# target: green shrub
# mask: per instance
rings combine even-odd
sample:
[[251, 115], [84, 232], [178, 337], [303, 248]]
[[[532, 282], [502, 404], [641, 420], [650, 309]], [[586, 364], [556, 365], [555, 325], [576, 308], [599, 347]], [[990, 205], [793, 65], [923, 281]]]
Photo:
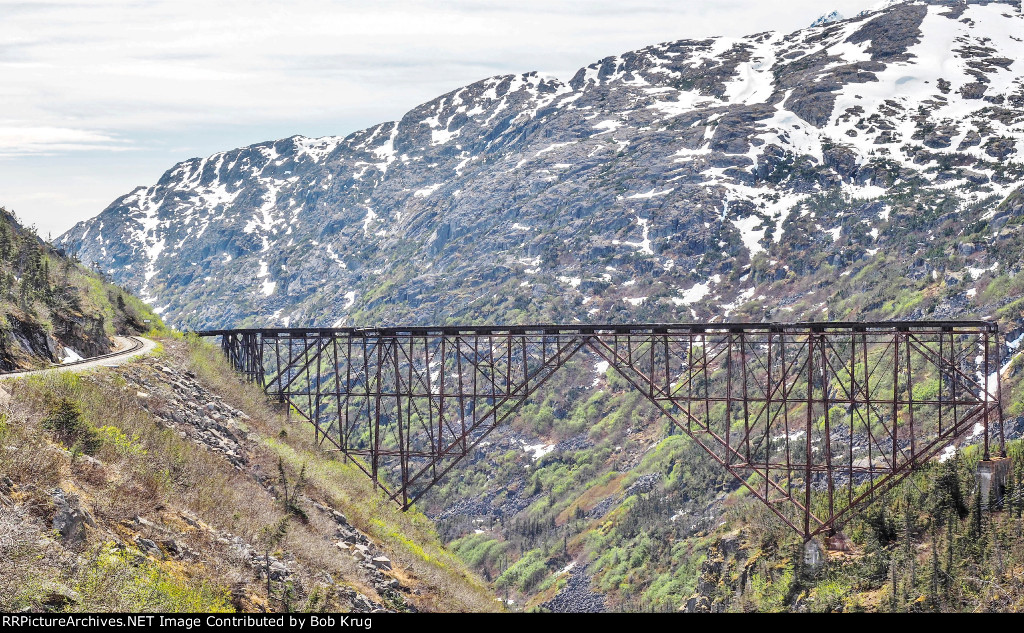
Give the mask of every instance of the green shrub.
[[110, 447], [119, 455], [123, 457], [138, 457], [146, 455], [147, 451], [140, 446], [140, 440], [139, 435], [134, 433], [129, 437], [125, 432], [118, 428], [113, 426], [103, 426], [96, 431], [103, 444]]
[[812, 610], [815, 612], [824, 612], [829, 613], [836, 612], [840, 612], [844, 609], [847, 597], [851, 594], [851, 586], [847, 583], [837, 580], [828, 580], [820, 585], [816, 588], [813, 595]]
[[47, 416], [43, 422], [44, 427], [53, 432], [61, 442], [70, 447], [75, 447], [87, 454], [94, 454], [103, 445], [103, 438], [95, 429], [82, 419], [82, 412], [78, 403], [66, 397], [62, 397], [51, 407]]
[[188, 578], [170, 566], [146, 559], [133, 549], [117, 550], [111, 543], [97, 549], [83, 568], [75, 589], [81, 596], [80, 607], [86, 611], [161, 612], [193, 613], [198, 612], [232, 612], [227, 588], [214, 586], [207, 582]]
[[499, 588], [510, 587], [515, 587], [524, 592], [530, 591], [547, 575], [546, 558], [540, 550], [536, 549], [528, 552], [511, 566], [497, 579], [496, 584]]

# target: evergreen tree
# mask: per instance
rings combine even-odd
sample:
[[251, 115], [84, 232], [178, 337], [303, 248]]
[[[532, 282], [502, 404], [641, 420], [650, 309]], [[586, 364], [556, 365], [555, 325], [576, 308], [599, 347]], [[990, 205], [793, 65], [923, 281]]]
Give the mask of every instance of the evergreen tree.
[[278, 468], [279, 482], [283, 489], [283, 504], [286, 511], [290, 506], [290, 502], [288, 484], [287, 476], [283, 464], [283, 459], [279, 457], [278, 464]]
[[896, 613], [899, 609], [898, 604], [897, 567], [896, 553], [893, 553], [891, 557], [890, 566], [891, 588], [891, 611]]
[[23, 279], [19, 289], [19, 304], [23, 311], [30, 312], [31, 310], [31, 294], [30, 285]]
[[[948, 600], [951, 585], [951, 580], [953, 572], [954, 558], [954, 519], [951, 515], [947, 521], [946, 544], [946, 568], [943, 578], [945, 593]], [[948, 511], [952, 514], [952, 510]]]
[[908, 566], [909, 576], [909, 584], [911, 588], [916, 585], [916, 558], [912, 542], [912, 534], [915, 528], [916, 521], [913, 511], [917, 504], [913, 494], [913, 481], [908, 481], [904, 489], [904, 549], [903, 556]]
[[0, 218], [0, 261], [11, 261], [13, 254], [13, 242], [10, 229], [6, 221]]
[[941, 574], [938, 551], [939, 544], [937, 524], [933, 521], [931, 525], [931, 538], [932, 542], [931, 553], [931, 570], [929, 587], [930, 591], [929, 599], [933, 610], [938, 611], [940, 607], [939, 594], [939, 589]]
[[15, 298], [14, 285], [15, 287], [15, 279], [13, 273], [9, 270], [0, 271], [0, 300], [10, 300]]
[[980, 487], [974, 496], [974, 501], [969, 528], [968, 535], [972, 542], [977, 543], [982, 534], [983, 520], [981, 492]]
[[[267, 603], [269, 608], [270, 602], [273, 597], [270, 563], [270, 552], [280, 546], [283, 542], [287, 534], [289, 518], [286, 514], [277, 524], [270, 526], [266, 526], [260, 530], [259, 539], [265, 548], [264, 568], [267, 584]], [[285, 594], [285, 598], [282, 602], [283, 604], [287, 598]]]
[[958, 473], [959, 465], [959, 451], [942, 465], [942, 472], [935, 481], [932, 488], [932, 514], [941, 517], [945, 514], [943, 510], [948, 508], [952, 510], [962, 519], [968, 515], [969, 509], [963, 494]]
[[1022, 476], [1022, 468], [1024, 468], [1024, 464], [1018, 463], [1015, 472], [1015, 482], [1013, 499], [1014, 499], [1015, 515], [1019, 520], [1024, 512], [1024, 476]]

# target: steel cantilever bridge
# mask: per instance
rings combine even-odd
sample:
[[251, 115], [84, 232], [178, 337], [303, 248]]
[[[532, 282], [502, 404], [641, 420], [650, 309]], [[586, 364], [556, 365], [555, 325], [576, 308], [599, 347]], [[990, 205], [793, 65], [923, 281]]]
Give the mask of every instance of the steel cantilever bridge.
[[983, 434], [984, 457], [1005, 456], [999, 375], [1001, 349], [996, 324], [974, 321], [852, 323], [573, 325], [216, 330], [198, 334], [218, 338], [233, 366], [312, 424], [319, 446], [343, 452], [395, 501], [407, 509], [475, 448], [577, 354], [597, 355], [649, 400], [670, 420], [804, 539], [833, 534], [854, 513], [965, 434]]

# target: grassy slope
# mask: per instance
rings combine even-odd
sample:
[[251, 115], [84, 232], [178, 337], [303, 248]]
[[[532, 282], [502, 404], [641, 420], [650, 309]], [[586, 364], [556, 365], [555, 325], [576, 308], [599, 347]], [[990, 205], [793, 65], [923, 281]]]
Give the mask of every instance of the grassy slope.
[[[52, 375], [5, 384], [14, 397], [0, 409], [0, 444], [9, 453], [0, 463], [0, 533], [0, 611], [34, 607], [69, 588], [78, 593], [76, 601], [56, 601], [60, 609], [162, 611], [267, 608], [266, 584], [225, 544], [224, 531], [258, 546], [287, 518], [285, 538], [266, 547], [296, 570], [293, 584], [272, 587], [271, 609], [283, 608], [282, 592], [290, 591], [289, 608], [347, 609], [339, 591], [357, 591], [393, 609], [412, 603], [418, 610], [476, 611], [499, 607], [482, 583], [440, 544], [430, 521], [416, 512], [402, 513], [379, 496], [362, 473], [315, 450], [309, 429], [269, 409], [261, 392], [239, 382], [215, 348], [168, 337], [157, 361], [138, 361], [124, 368], [94, 372], [82, 376]], [[156, 389], [143, 398], [137, 376], [157, 387], [163, 382], [160, 363], [181, 372], [192, 371], [205, 387], [248, 415], [249, 430], [260, 439], [250, 452], [250, 464], [276, 475], [279, 460], [293, 484], [305, 465], [307, 497], [338, 510], [382, 547], [395, 563], [393, 576], [413, 591], [395, 600], [375, 594], [350, 558], [335, 548], [330, 525], [307, 507], [305, 521], [283, 508], [273, 486], [264, 486], [217, 454], [207, 451], [162, 425], [154, 415], [168, 412]], [[78, 495], [97, 521], [83, 545], [64, 547], [46, 533], [55, 511], [51, 491], [57, 487]], [[198, 556], [163, 561], [142, 554], [134, 539], [141, 536], [155, 537], [135, 517], [164, 526]], [[59, 402], [73, 402], [81, 411], [82, 426], [73, 434], [54, 432], [45, 422]], [[83, 447], [93, 451], [98, 463], [78, 454]], [[90, 447], [81, 438], [100, 437], [99, 447]]]
[[270, 438], [280, 435], [279, 427], [293, 429], [285, 441], [267, 439], [267, 447], [295, 469], [306, 463], [311, 480], [327, 500], [344, 512], [351, 523], [379, 542], [383, 543], [396, 561], [421, 578], [431, 588], [432, 597], [426, 602], [439, 610], [494, 610], [493, 599], [480, 581], [468, 572], [461, 561], [446, 550], [439, 540], [432, 522], [418, 511], [401, 512], [396, 505], [383, 498], [360, 470], [322, 453], [314, 445], [311, 430], [305, 423], [287, 422], [268, 408], [263, 392], [256, 387], [240, 383], [219, 350], [209, 345], [192, 343], [190, 359], [191, 365], [217, 392], [239, 405], [242, 410], [255, 412], [254, 420], [266, 420], [269, 426], [259, 429], [262, 436]]

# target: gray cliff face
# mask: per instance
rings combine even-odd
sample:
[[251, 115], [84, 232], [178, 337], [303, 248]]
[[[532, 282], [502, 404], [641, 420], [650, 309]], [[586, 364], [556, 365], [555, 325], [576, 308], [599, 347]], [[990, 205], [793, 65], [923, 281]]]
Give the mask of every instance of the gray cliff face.
[[[165, 319], [181, 327], [260, 325], [364, 325], [486, 321], [683, 321], [713, 318], [795, 319], [828, 316], [830, 292], [785, 282], [793, 275], [821, 275], [824, 282], [892, 253], [907, 267], [937, 278], [1000, 265], [997, 249], [981, 248], [964, 261], [929, 264], [930, 241], [948, 227], [988, 221], [997, 232], [1015, 214], [1011, 199], [1024, 170], [1023, 20], [1019, 3], [933, 1], [896, 3], [886, 9], [788, 34], [673, 41], [602, 60], [578, 71], [568, 83], [534, 73], [488, 78], [416, 107], [402, 118], [341, 138], [291, 137], [179, 163], [151, 187], [140, 187], [58, 239], [58, 245], [97, 265], [159, 307]], [[937, 311], [971, 309], [945, 302]]]

